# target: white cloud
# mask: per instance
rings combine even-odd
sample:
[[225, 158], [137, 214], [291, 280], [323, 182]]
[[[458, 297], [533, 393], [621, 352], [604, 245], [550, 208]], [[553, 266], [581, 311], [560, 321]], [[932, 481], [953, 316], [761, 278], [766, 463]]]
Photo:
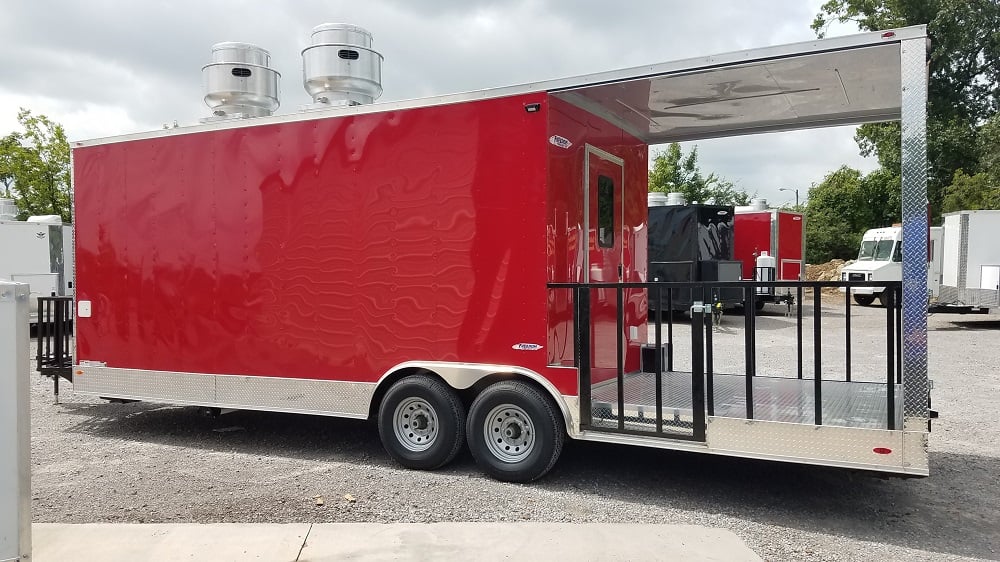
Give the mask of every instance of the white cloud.
[[[271, 51], [274, 65], [282, 74], [282, 105], [278, 113], [288, 113], [311, 101], [301, 87], [301, 49], [308, 44], [311, 27], [327, 21], [349, 21], [373, 31], [376, 49], [384, 54], [384, 102], [548, 79], [814, 38], [809, 26], [823, 0], [748, 0], [737, 3], [694, 3], [683, 0], [636, 0], [616, 5], [603, 0], [386, 0], [376, 1], [312, 0], [257, 2], [245, 0], [146, 2], [115, 0], [29, 2], [17, 0], [5, 4], [4, 18], [0, 20], [0, 134], [14, 128], [17, 108], [24, 106], [64, 124], [71, 140], [160, 128], [163, 123], [194, 123], [209, 112], [201, 102], [201, 66], [209, 61], [211, 44], [228, 40], [255, 42]], [[858, 158], [850, 127], [810, 132], [699, 142], [702, 166], [780, 203], [770, 192], [778, 186], [807, 186], [842, 164], [872, 167]], [[829, 31], [834, 35], [852, 31], [838, 24]]]

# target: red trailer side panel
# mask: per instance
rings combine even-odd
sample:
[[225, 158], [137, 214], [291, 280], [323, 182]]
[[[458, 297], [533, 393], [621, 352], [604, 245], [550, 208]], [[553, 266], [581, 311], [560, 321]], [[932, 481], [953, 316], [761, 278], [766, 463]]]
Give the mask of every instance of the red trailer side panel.
[[[78, 361], [104, 361], [110, 367], [204, 373], [373, 381], [399, 362], [413, 360], [460, 361], [520, 365], [547, 375], [562, 393], [575, 393], [575, 377], [563, 369], [547, 373], [545, 352], [513, 349], [516, 343], [546, 343], [546, 259], [547, 99], [543, 93], [441, 106], [226, 129], [78, 148], [74, 151], [77, 245], [77, 299], [92, 301], [93, 315], [78, 322]], [[525, 112], [525, 103], [541, 103], [538, 113]]]
[[772, 246], [771, 240], [772, 234], [771, 222], [773, 214], [769, 211], [757, 211], [753, 212], [739, 212], [734, 215], [734, 259], [742, 261], [742, 277], [749, 280], [753, 280], [756, 264], [756, 257], [763, 251], [772, 252]]
[[785, 281], [798, 281], [803, 273], [804, 255], [804, 219], [802, 214], [780, 210], [775, 212], [778, 223], [777, 259], [778, 279]]

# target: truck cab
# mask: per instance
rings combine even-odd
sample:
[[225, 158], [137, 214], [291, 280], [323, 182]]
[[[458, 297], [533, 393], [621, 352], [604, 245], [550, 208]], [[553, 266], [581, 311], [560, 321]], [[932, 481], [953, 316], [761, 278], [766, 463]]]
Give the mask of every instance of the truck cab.
[[[843, 268], [841, 277], [842, 281], [900, 281], [902, 277], [902, 228], [895, 226], [868, 230], [863, 235], [857, 261]], [[850, 287], [854, 299], [859, 305], [870, 306], [877, 297], [884, 306], [884, 287], [874, 286]]]

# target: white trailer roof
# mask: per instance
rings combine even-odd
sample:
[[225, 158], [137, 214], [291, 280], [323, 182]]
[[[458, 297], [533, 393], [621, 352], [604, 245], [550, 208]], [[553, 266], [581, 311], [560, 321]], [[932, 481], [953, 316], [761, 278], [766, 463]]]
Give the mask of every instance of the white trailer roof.
[[292, 113], [278, 116], [231, 120], [72, 143], [74, 147], [217, 130], [438, 105], [544, 91], [614, 122], [649, 144], [900, 119], [902, 84], [900, 54], [902, 40], [926, 38], [925, 25], [905, 28], [761, 48], [555, 80], [420, 99]]

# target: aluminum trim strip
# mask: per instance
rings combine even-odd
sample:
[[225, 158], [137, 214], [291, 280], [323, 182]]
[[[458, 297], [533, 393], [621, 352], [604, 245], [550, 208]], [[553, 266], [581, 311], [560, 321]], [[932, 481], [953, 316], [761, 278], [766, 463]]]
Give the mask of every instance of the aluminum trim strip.
[[912, 39], [901, 42], [902, 117], [901, 122], [902, 182], [902, 238], [904, 250], [902, 284], [902, 318], [904, 430], [927, 431], [929, 389], [927, 365], [927, 235], [928, 231], [927, 202], [927, 174], [926, 116], [928, 72], [927, 61], [927, 42], [923, 39]]
[[[914, 476], [929, 476], [925, 456], [918, 455], [911, 460], [909, 455], [915, 444], [926, 440], [926, 433], [817, 426], [708, 417], [707, 443], [664, 438], [586, 431], [572, 437], [579, 440], [712, 454], [716, 455], [851, 469], [855, 469]], [[871, 449], [892, 442], [892, 454], [878, 456]], [[761, 445], [755, 441], [761, 434], [769, 439], [768, 448], [760, 447], [756, 450], [746, 447], [747, 444]], [[826, 457], [811, 456], [803, 453], [814, 449], [826, 452]], [[832, 450], [839, 452], [839, 456], [828, 454]]]
[[217, 374], [206, 374], [117, 368], [78, 364], [75, 368], [74, 392], [85, 395], [188, 405], [317, 414], [367, 419], [371, 402], [376, 387], [374, 383]]

